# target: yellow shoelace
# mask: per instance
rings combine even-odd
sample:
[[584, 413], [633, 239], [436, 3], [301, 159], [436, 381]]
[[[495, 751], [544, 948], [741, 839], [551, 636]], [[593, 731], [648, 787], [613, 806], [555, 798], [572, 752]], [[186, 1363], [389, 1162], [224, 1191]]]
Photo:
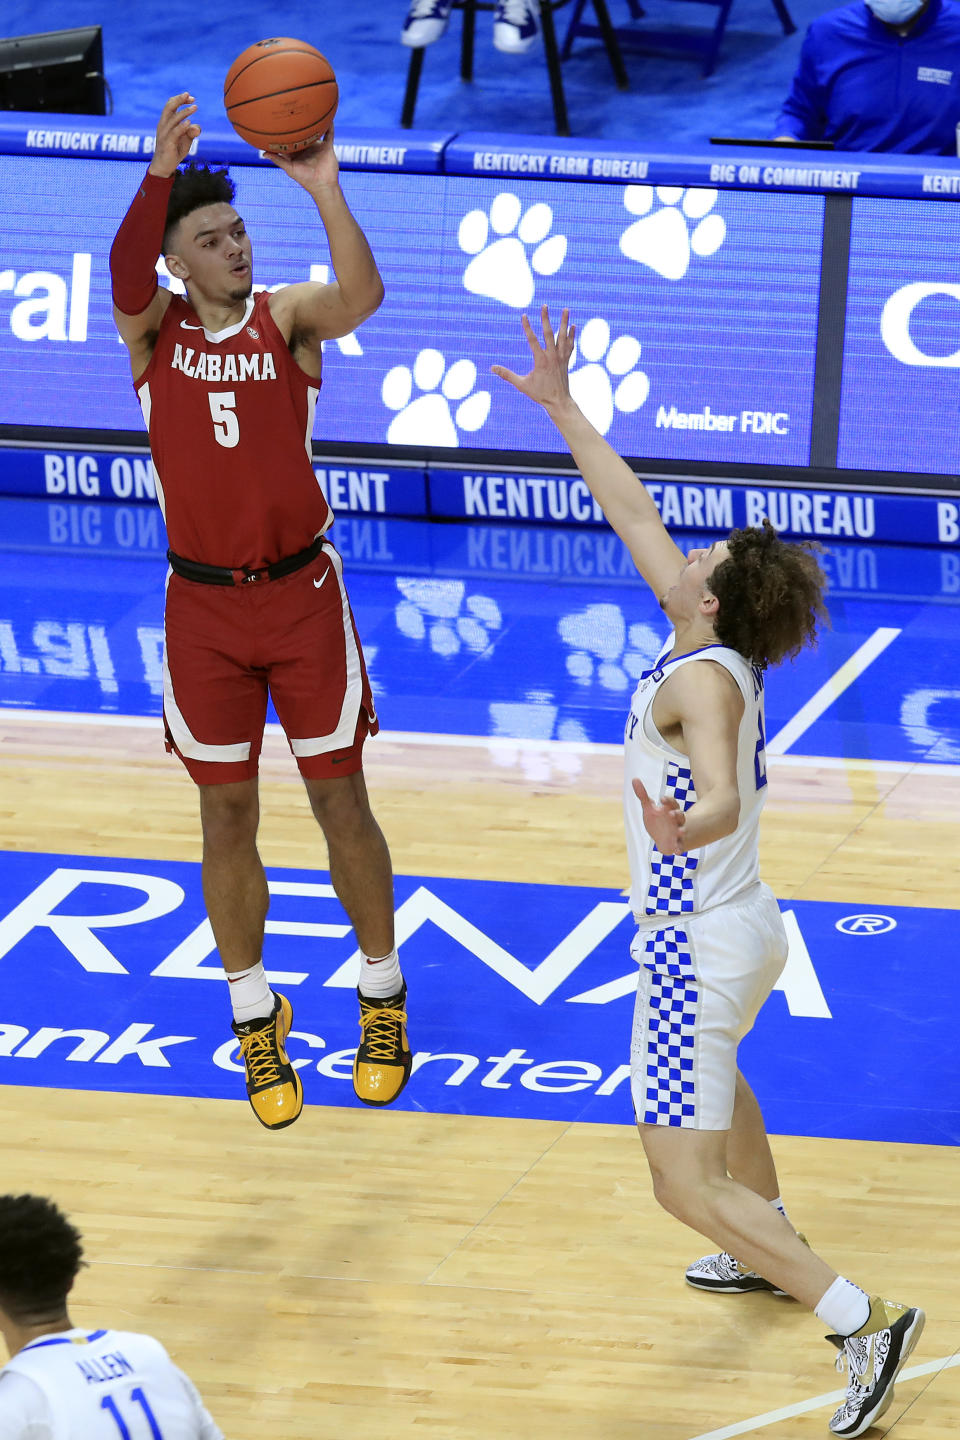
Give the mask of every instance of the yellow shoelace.
[[247, 1067], [250, 1083], [256, 1089], [280, 1082], [279, 1058], [275, 1046], [275, 1036], [273, 1026], [252, 1033], [240, 1039], [240, 1050]]
[[362, 1012], [360, 1022], [362, 1033], [362, 1044], [367, 1048], [369, 1060], [388, 1062], [400, 1060], [401, 1044], [400, 1028], [406, 1021], [406, 1014], [404, 1010], [396, 1008], [372, 1008]]

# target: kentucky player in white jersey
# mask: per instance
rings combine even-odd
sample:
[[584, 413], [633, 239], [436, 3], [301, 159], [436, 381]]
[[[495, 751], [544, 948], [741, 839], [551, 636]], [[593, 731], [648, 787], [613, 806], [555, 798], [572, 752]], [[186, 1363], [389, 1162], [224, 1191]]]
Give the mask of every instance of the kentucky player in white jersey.
[[51, 1201], [30, 1195], [0, 1196], [0, 1328], [12, 1359], [0, 1369], [0, 1435], [5, 1440], [223, 1440], [222, 1433], [204, 1406], [193, 1384], [170, 1358], [161, 1343], [148, 1335], [101, 1329], [89, 1330], [73, 1327], [67, 1311], [67, 1297], [82, 1262], [80, 1235]]
[[660, 1205], [723, 1248], [688, 1268], [686, 1280], [700, 1288], [735, 1293], [759, 1289], [790, 1294], [816, 1312], [849, 1365], [848, 1393], [828, 1425], [833, 1435], [860, 1436], [890, 1407], [895, 1378], [920, 1336], [924, 1312], [865, 1293], [815, 1255], [787, 1219], [759, 1105], [737, 1066], [737, 1049], [786, 963], [787, 941], [776, 900], [759, 878], [758, 825], [766, 790], [763, 696], [764, 671], [815, 640], [825, 580], [812, 546], [782, 543], [771, 526], [745, 529], [685, 556], [671, 539], [644, 485], [588, 421], [570, 396], [567, 373], [575, 336], [564, 310], [556, 337], [544, 306], [541, 344], [525, 315], [522, 322], [535, 365], [526, 377], [496, 365], [493, 371], [543, 407], [568, 445], [584, 479], [674, 628], [667, 647], [636, 688], [625, 731], [625, 812], [636, 934], [632, 949], [640, 973], [631, 1052], [631, 1087], [638, 1125]]

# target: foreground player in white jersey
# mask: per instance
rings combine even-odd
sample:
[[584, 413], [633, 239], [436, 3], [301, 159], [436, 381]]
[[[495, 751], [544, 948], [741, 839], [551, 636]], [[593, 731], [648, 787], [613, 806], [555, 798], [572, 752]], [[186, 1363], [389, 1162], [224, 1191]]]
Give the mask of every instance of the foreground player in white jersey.
[[12, 1359], [0, 1369], [0, 1435], [5, 1440], [223, 1440], [222, 1432], [211, 1418], [190, 1380], [173, 1364], [160, 1342], [147, 1335], [101, 1329], [90, 1331], [72, 1326], [66, 1300], [82, 1263], [81, 1236], [51, 1201], [30, 1195], [0, 1195], [0, 1329]]
[[823, 573], [810, 546], [782, 543], [771, 526], [743, 530], [685, 557], [667, 533], [655, 505], [638, 478], [591, 425], [570, 396], [567, 373], [575, 335], [565, 310], [555, 337], [544, 306], [542, 344], [522, 317], [535, 368], [524, 378], [498, 365], [493, 371], [542, 406], [561, 432], [585, 480], [675, 629], [666, 649], [637, 686], [625, 732], [625, 813], [637, 935], [631, 950], [641, 968], [630, 1060], [633, 1102], [658, 1201], [668, 1211], [724, 1248], [687, 1271], [691, 1284], [726, 1291], [765, 1289], [793, 1295], [828, 1325], [850, 1368], [846, 1398], [829, 1423], [834, 1435], [858, 1437], [891, 1405], [894, 1381], [923, 1328], [924, 1312], [867, 1295], [813, 1253], [786, 1218], [760, 1108], [737, 1064], [737, 1048], [784, 967], [788, 941], [773, 893], [759, 880], [758, 825], [766, 789], [763, 713], [763, 671], [815, 640], [818, 619], [825, 618]]

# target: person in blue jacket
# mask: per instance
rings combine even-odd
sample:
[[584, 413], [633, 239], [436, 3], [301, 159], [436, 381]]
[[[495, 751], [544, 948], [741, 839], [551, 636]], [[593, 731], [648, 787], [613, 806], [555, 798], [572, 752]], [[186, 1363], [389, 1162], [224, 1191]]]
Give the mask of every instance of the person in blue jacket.
[[960, 119], [960, 3], [956, 0], [859, 0], [812, 21], [803, 43], [799, 66], [775, 129], [778, 139], [829, 140], [840, 150], [957, 155], [957, 124]]

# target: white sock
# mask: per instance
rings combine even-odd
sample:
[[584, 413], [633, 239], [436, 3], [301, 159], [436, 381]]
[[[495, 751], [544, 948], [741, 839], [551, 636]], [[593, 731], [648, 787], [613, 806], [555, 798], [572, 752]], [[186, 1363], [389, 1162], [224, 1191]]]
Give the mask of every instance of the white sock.
[[770, 1205], [776, 1210], [790, 1223], [789, 1219], [782, 1200], [779, 1196], [769, 1202]]
[[270, 1015], [274, 1006], [274, 997], [266, 978], [262, 961], [242, 971], [228, 972], [229, 991], [235, 1022], [240, 1023]]
[[867, 1322], [870, 1312], [870, 1297], [860, 1288], [842, 1277], [837, 1277], [815, 1308], [815, 1314], [837, 1335], [848, 1336], [859, 1330]]
[[403, 982], [397, 951], [395, 947], [388, 955], [380, 958], [369, 957], [361, 952], [361, 962], [359, 984], [360, 993], [366, 997], [383, 999], [396, 995], [401, 989]]

